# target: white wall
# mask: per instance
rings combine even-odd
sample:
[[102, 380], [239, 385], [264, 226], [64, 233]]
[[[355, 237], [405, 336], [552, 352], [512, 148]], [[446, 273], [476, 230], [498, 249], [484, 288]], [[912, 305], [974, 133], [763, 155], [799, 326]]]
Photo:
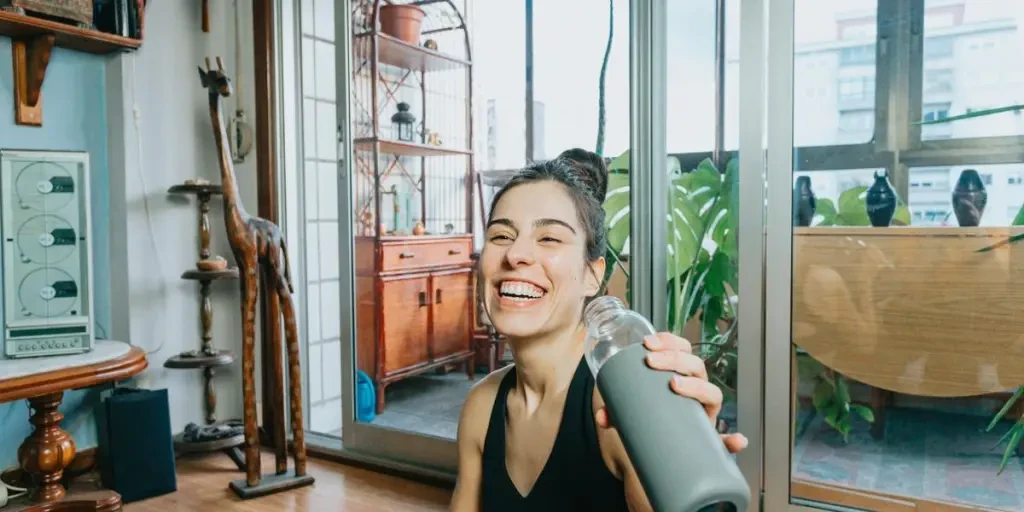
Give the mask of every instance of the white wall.
[[[209, 115], [206, 89], [202, 89], [196, 69], [206, 57], [222, 56], [229, 75], [236, 77], [233, 2], [227, 1], [210, 2], [210, 33], [202, 33], [199, 2], [178, 1], [149, 3], [143, 45], [138, 52], [111, 58], [107, 66], [110, 177], [112, 338], [126, 340], [149, 351], [149, 367], [138, 379], [142, 387], [169, 389], [172, 429], [179, 431], [189, 422], [201, 423], [204, 418], [204, 391], [201, 370], [165, 370], [162, 363], [175, 354], [200, 347], [198, 283], [180, 279], [181, 272], [194, 266], [199, 254], [196, 199], [169, 196], [166, 189], [189, 178], [204, 178], [219, 184], [219, 171]], [[214, 283], [214, 346], [233, 350], [241, 358], [239, 294], [237, 281]], [[217, 419], [239, 418], [242, 412], [239, 361], [217, 376]], [[250, 120], [254, 124], [251, 2], [242, 0], [242, 30], [245, 101]], [[256, 211], [255, 148], [243, 164], [235, 164], [243, 203], [253, 215]], [[219, 200], [212, 201], [213, 251], [233, 262], [225, 235]], [[225, 110], [233, 113], [236, 99], [226, 99]]]

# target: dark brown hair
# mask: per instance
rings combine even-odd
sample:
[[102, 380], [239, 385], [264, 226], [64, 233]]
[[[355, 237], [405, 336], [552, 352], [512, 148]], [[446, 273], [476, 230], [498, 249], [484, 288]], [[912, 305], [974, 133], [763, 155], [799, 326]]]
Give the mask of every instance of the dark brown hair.
[[573, 201], [579, 222], [583, 228], [585, 236], [585, 253], [589, 263], [605, 255], [606, 246], [605, 212], [602, 205], [607, 191], [608, 177], [607, 165], [603, 158], [592, 152], [577, 147], [565, 151], [554, 159], [541, 163], [533, 164], [521, 170], [496, 193], [492, 201], [491, 213], [506, 192], [517, 186], [533, 182], [553, 181], [562, 185]]

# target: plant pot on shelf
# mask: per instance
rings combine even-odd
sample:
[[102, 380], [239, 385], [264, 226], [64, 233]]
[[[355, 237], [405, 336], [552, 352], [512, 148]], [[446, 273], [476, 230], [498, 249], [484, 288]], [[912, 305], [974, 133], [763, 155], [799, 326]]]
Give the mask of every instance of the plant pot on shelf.
[[408, 4], [400, 5], [382, 5], [379, 12], [381, 31], [386, 35], [391, 36], [409, 44], [419, 46], [421, 26], [425, 13], [420, 7]]

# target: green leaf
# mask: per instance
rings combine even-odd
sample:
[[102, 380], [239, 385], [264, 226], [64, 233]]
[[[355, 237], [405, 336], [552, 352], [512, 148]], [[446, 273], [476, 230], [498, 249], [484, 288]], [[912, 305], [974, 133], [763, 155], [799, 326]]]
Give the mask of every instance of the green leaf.
[[839, 210], [835, 218], [835, 224], [841, 226], [865, 226], [870, 225], [870, 221], [867, 215], [866, 208], [866, 197], [867, 187], [860, 186], [849, 189], [841, 193], [839, 199]]
[[1018, 445], [1020, 444], [1022, 437], [1024, 437], [1024, 424], [1018, 422], [1013, 428], [1015, 431], [1011, 438], [1003, 455], [997, 475], [1002, 473], [1009, 461], [1011, 456], [1015, 453]]
[[610, 161], [607, 168], [611, 171], [620, 171], [628, 173], [630, 169], [630, 151], [627, 150], [623, 153]]
[[839, 408], [834, 405], [828, 407], [824, 419], [827, 424], [838, 430], [839, 414]]
[[975, 111], [939, 119], [918, 122], [913, 124], [922, 125], [943, 124], [952, 122], [954, 121], [988, 116], [1006, 112], [1014, 112], [1024, 110], [1024, 105], [1013, 105], [1009, 106], [999, 107]]
[[869, 407], [863, 405], [857, 404], [853, 404], [849, 407], [857, 414], [870, 423], [874, 423], [874, 415], [873, 410]]
[[814, 389], [812, 396], [812, 400], [814, 407], [820, 411], [822, 411], [833, 403], [833, 399], [834, 395], [832, 386], [826, 380], [819, 380]]
[[835, 205], [831, 199], [825, 198], [816, 199], [815, 217], [821, 216], [821, 219], [814, 225], [819, 226], [831, 226], [835, 224], [837, 212]]
[[607, 238], [608, 246], [618, 254], [622, 253], [630, 233], [630, 198], [629, 175], [621, 173], [609, 173], [607, 194], [603, 205], [606, 217], [606, 226], [608, 230]]
[[835, 375], [836, 393], [836, 401], [847, 405], [850, 401], [849, 389], [845, 379], [841, 375], [837, 374]]
[[1015, 226], [1024, 225], [1024, 207], [1023, 205], [1016, 215], [1011, 224]]
[[990, 422], [985, 431], [991, 431], [994, 426], [1004, 417], [1016, 402], [1018, 400], [1024, 395], [1024, 386], [1020, 386], [996, 414]]

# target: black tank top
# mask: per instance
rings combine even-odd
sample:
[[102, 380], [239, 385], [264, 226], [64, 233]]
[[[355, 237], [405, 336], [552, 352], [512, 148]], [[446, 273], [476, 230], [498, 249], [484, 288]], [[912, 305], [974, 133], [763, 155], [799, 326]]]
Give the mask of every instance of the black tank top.
[[558, 511], [562, 512], [579, 511], [627, 511], [623, 482], [611, 474], [602, 457], [599, 446], [592, 402], [594, 380], [585, 361], [581, 359], [568, 389], [563, 414], [553, 447], [547, 461], [530, 492], [524, 497], [514, 485], [506, 470], [506, 417], [508, 392], [517, 382], [514, 368], [506, 373], [500, 384], [491, 413], [483, 450], [482, 512], [526, 511], [533, 512]]

